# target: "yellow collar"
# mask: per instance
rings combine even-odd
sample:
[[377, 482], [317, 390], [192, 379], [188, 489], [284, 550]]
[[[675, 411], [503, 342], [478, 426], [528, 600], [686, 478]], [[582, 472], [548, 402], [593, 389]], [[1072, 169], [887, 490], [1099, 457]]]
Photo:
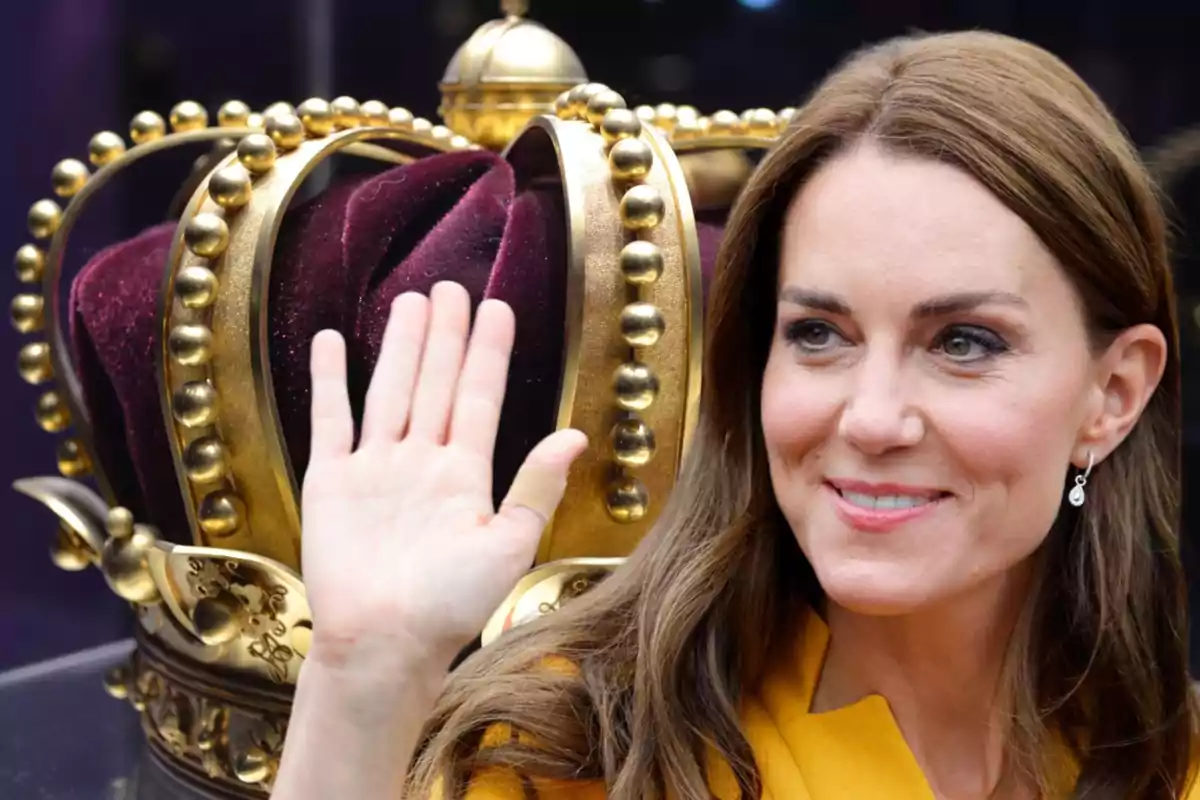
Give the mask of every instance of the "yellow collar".
[[885, 797], [918, 800], [933, 800], [934, 796], [916, 760], [905, 741], [884, 698], [875, 694], [836, 710], [813, 714], [810, 707], [829, 644], [829, 629], [816, 613], [809, 614], [793, 655], [771, 670], [756, 696], [746, 705], [743, 723], [763, 776], [764, 800], [875, 800]]

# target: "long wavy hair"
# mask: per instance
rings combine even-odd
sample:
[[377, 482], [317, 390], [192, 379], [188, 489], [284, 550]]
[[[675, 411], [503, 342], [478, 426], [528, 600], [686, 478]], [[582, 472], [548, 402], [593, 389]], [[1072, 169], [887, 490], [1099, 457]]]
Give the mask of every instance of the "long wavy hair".
[[[1186, 658], [1185, 583], [1178, 553], [1180, 362], [1166, 227], [1157, 193], [1135, 150], [1098, 97], [1059, 59], [1032, 45], [1000, 35], [972, 32], [899, 38], [855, 54], [819, 86], [745, 187], [731, 215], [709, 300], [702, 414], [689, 458], [660, 521], [623, 567], [588, 594], [473, 655], [455, 673], [431, 718], [410, 774], [412, 797], [424, 797], [439, 782], [446, 797], [460, 796], [477, 770], [500, 766], [534, 778], [602, 781], [611, 798], [705, 800], [708, 760], [720, 757], [731, 767], [744, 799], [761, 796], [761, 777], [739, 722], [739, 704], [754, 688], [777, 647], [791, 643], [805, 605], [821, 602], [821, 589], [778, 508], [769, 479], [759, 418], [760, 384], [773, 330], [779, 237], [786, 206], [819, 164], [865, 138], [889, 151], [949, 163], [971, 175], [1025, 221], [1055, 255], [1080, 297], [1097, 351], [1122, 329], [1144, 322], [1159, 326], [1169, 343], [1165, 376], [1129, 437], [1092, 473], [1085, 507], [1064, 506], [1037, 557], [1039, 576], [1010, 645], [1006, 673], [1011, 705], [1006, 757], [1010, 770], [1046, 789], [1061, 779], [1049, 754], [1065, 743], [1079, 768], [1075, 798], [1179, 798], [1190, 776], [1194, 716]], [[571, 669], [547, 668], [549, 655], [569, 661]]]

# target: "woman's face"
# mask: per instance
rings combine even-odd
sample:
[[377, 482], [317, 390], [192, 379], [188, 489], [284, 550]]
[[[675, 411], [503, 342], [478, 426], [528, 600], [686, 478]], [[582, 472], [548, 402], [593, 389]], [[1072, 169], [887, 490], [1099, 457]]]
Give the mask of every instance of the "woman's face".
[[[987, 585], [1002, 586], [1045, 539], [1062, 505], [1071, 463], [1085, 465], [1091, 448], [1102, 459], [1121, 433], [1103, 419], [1120, 409], [1103, 359], [1092, 355], [1078, 298], [1055, 259], [1028, 226], [968, 174], [946, 164], [886, 154], [868, 143], [829, 162], [813, 176], [789, 207], [782, 236], [777, 323], [762, 386], [762, 422], [775, 495], [829, 599], [852, 610], [876, 614], [906, 613]], [[1129, 397], [1140, 411], [1145, 399]]]

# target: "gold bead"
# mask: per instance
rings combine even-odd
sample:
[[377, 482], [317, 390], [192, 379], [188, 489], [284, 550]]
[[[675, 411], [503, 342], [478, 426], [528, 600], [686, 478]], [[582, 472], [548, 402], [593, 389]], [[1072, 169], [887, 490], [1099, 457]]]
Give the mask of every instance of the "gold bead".
[[380, 101], [376, 100], [367, 100], [360, 106], [361, 117], [364, 125], [380, 127], [387, 126], [389, 123], [388, 118], [389, 110], [387, 105]]
[[107, 512], [105, 527], [109, 535], [117, 539], [124, 539], [132, 536], [134, 529], [134, 518], [130, 510], [121, 506], [114, 506]]
[[325, 137], [335, 130], [335, 121], [333, 111], [329, 102], [323, 99], [314, 97], [304, 101], [297, 110], [297, 114], [308, 134], [315, 137]]
[[649, 145], [640, 139], [628, 138], [615, 142], [609, 154], [609, 161], [610, 169], [614, 177], [619, 180], [641, 180], [647, 176], [653, 164], [653, 153]]
[[184, 366], [197, 366], [205, 364], [211, 359], [213, 338], [211, 330], [205, 326], [187, 324], [177, 326], [171, 330], [168, 339], [168, 350], [175, 361]]
[[647, 365], [639, 362], [626, 362], [618, 367], [614, 374], [613, 381], [617, 406], [626, 411], [643, 411], [650, 407], [656, 398], [659, 387], [657, 376]]
[[37, 385], [52, 379], [54, 374], [49, 344], [42, 342], [33, 342], [25, 345], [20, 349], [18, 357], [18, 373], [28, 384]]
[[555, 101], [554, 106], [556, 116], [562, 119], [568, 119], [570, 114], [570, 90], [566, 90], [559, 94]]
[[215, 172], [210, 178], [208, 186], [209, 195], [221, 207], [230, 210], [238, 209], [246, 205], [252, 197], [253, 185], [251, 176], [247, 169], [238, 162], [224, 167]]
[[156, 112], [147, 110], [135, 115], [130, 124], [130, 137], [135, 144], [140, 145], [155, 141], [166, 135], [166, 123], [162, 116]]
[[360, 105], [354, 98], [347, 96], [341, 96], [334, 99], [331, 103], [332, 110], [336, 126], [342, 129], [355, 127], [361, 124], [362, 114]]
[[654, 283], [662, 274], [664, 263], [662, 251], [657, 245], [651, 242], [642, 240], [636, 240], [629, 243], [622, 249], [619, 259], [620, 267], [626, 281], [634, 285], [646, 285]]
[[441, 142], [448, 142], [454, 135], [452, 131], [447, 127], [443, 125], [434, 125], [429, 132], [429, 135], [433, 140]]
[[70, 425], [70, 415], [68, 407], [62, 400], [61, 396], [55, 391], [47, 391], [40, 396], [35, 407], [35, 417], [39, 426], [48, 433], [60, 433]]
[[206, 381], [193, 381], [185, 384], [173, 394], [172, 400], [173, 414], [176, 420], [185, 427], [194, 428], [210, 425], [216, 421], [218, 412], [218, 397], [215, 388]]
[[256, 785], [265, 781], [271, 776], [272, 770], [270, 758], [264, 750], [256, 746], [250, 746], [245, 749], [234, 754], [232, 767], [235, 775], [242, 783]]
[[681, 121], [687, 119], [698, 120], [701, 116], [697, 108], [689, 104], [676, 106], [676, 120]]
[[191, 620], [201, 641], [211, 646], [218, 646], [233, 641], [241, 635], [246, 615], [246, 609], [239, 600], [229, 592], [223, 591], [214, 596], [200, 598], [191, 612]]
[[287, 115], [296, 115], [296, 109], [292, 104], [282, 101], [278, 101], [268, 106], [262, 113], [262, 115], [265, 121], [274, 116]]
[[246, 127], [249, 117], [252, 112], [250, 107], [245, 103], [239, 100], [229, 100], [218, 109], [218, 126], [224, 128], [239, 128]]
[[677, 123], [678, 115], [677, 109], [675, 105], [668, 103], [662, 103], [655, 107], [655, 124], [667, 132], [671, 132]]
[[778, 112], [777, 119], [780, 128], [783, 129], [787, 128], [791, 123], [794, 118], [796, 111], [795, 107], [785, 107]]
[[645, 517], [649, 508], [649, 494], [644, 484], [636, 478], [628, 476], [620, 477], [610, 485], [606, 497], [606, 508], [611, 518], [620, 523], [633, 523], [639, 521]]
[[699, 118], [683, 118], [678, 120], [672, 133], [672, 139], [675, 141], [684, 141], [700, 137], [703, 133], [703, 128]]
[[652, 430], [639, 418], [634, 417], [622, 420], [615, 425], [611, 433], [616, 462], [622, 466], [634, 468], [643, 466], [651, 461], [656, 450], [656, 441]]
[[466, 150], [472, 148], [472, 142], [466, 137], [459, 135], [455, 135], [450, 138], [449, 143], [450, 147], [456, 150]]
[[199, 130], [206, 128], [208, 124], [208, 111], [196, 101], [182, 101], [170, 110], [169, 119], [172, 130], [176, 132], [183, 132]]
[[568, 120], [574, 120], [581, 119], [586, 111], [587, 98], [586, 93], [588, 85], [587, 83], [577, 85], [568, 91], [565, 111], [561, 118]]
[[40, 295], [26, 294], [20, 294], [14, 297], [10, 307], [10, 317], [14, 328], [21, 333], [31, 333], [39, 331], [44, 327], [44, 306], [43, 299]]
[[85, 185], [90, 175], [88, 168], [83, 163], [76, 159], [64, 159], [55, 166], [52, 172], [51, 180], [55, 194], [60, 197], [69, 198], [78, 193]]
[[228, 461], [226, 447], [217, 437], [205, 436], [192, 441], [185, 450], [183, 460], [186, 472], [190, 480], [197, 483], [206, 483], [218, 480], [226, 474]]
[[193, 309], [199, 309], [207, 307], [215, 301], [217, 291], [219, 287], [219, 282], [215, 274], [205, 266], [197, 265], [190, 265], [185, 267], [176, 275], [174, 287], [177, 296], [185, 307]]
[[265, 125], [265, 119], [263, 114], [255, 112], [249, 115], [246, 122], [246, 127], [256, 129], [262, 129]]
[[575, 85], [566, 91], [569, 106], [574, 107], [583, 101], [584, 95], [589, 85], [586, 81]]
[[89, 159], [94, 166], [103, 166], [109, 164], [121, 157], [126, 152], [126, 145], [123, 139], [116, 133], [109, 131], [103, 131], [94, 135], [88, 144]]
[[123, 666], [117, 666], [106, 672], [103, 681], [103, 685], [107, 694], [115, 699], [123, 700], [128, 698], [129, 672], [128, 668]]
[[638, 106], [634, 109], [635, 113], [642, 122], [646, 124], [653, 124], [656, 119], [656, 112], [653, 106], [643, 104]]
[[388, 113], [388, 124], [393, 127], [401, 129], [411, 129], [413, 125], [414, 115], [408, 109], [400, 107], [390, 109]]
[[244, 505], [241, 499], [228, 490], [219, 490], [205, 496], [201, 502], [198, 513], [200, 526], [203, 531], [213, 536], [227, 536], [237, 531], [244, 517]]
[[419, 134], [429, 134], [433, 128], [433, 123], [427, 119], [422, 117], [415, 117], [411, 126], [412, 131]]
[[58, 567], [66, 571], [77, 572], [86, 568], [93, 562], [89, 551], [74, 533], [64, 526], [60, 525], [50, 550], [52, 562]]
[[302, 121], [295, 114], [288, 114], [278, 113], [267, 117], [265, 128], [267, 134], [278, 148], [285, 150], [295, 150], [304, 140], [305, 133]]
[[760, 137], [769, 137], [775, 134], [777, 126], [777, 119], [775, 113], [769, 109], [763, 108], [749, 110], [742, 118], [748, 135]]
[[14, 268], [19, 281], [26, 283], [35, 284], [41, 282], [45, 261], [45, 254], [37, 247], [29, 243], [19, 248], [14, 259]]
[[613, 90], [605, 90], [594, 94], [589, 98], [586, 110], [586, 118], [593, 126], [599, 126], [607, 113], [615, 109], [626, 109], [626, 102], [622, 96]]
[[35, 239], [45, 239], [50, 237], [57, 231], [62, 219], [62, 209], [52, 200], [44, 199], [38, 201], [31, 206], [27, 216], [28, 230]]
[[624, 139], [638, 138], [642, 131], [642, 124], [634, 112], [624, 108], [614, 108], [605, 114], [600, 124], [600, 131], [605, 141], [610, 145]]
[[252, 173], [259, 174], [270, 171], [275, 164], [277, 153], [276, 146], [270, 137], [261, 133], [253, 133], [246, 136], [237, 144], [237, 156], [240, 163]]
[[665, 321], [661, 312], [656, 305], [645, 302], [633, 302], [623, 308], [620, 318], [620, 329], [624, 341], [632, 347], [650, 347], [657, 343], [665, 330]]
[[60, 473], [66, 477], [79, 477], [89, 474], [91, 470], [91, 460], [79, 439], [70, 438], [61, 442], [57, 450], [57, 465]]
[[585, 119], [589, 102], [596, 95], [609, 90], [608, 86], [598, 83], [578, 84], [568, 92], [568, 100], [571, 119]]
[[660, 224], [665, 214], [665, 204], [660, 192], [656, 188], [643, 184], [634, 186], [627, 190], [620, 203], [619, 212], [622, 221], [626, 228], [639, 231], [651, 229]]
[[712, 135], [731, 135], [737, 132], [742, 122], [736, 113], [728, 110], [720, 110], [713, 114], [709, 118], [709, 133]]
[[228, 246], [229, 236], [228, 226], [222, 218], [211, 212], [201, 212], [186, 223], [184, 238], [189, 249], [197, 255], [206, 258], [214, 258], [222, 255]]
[[107, 541], [101, 556], [101, 569], [110, 587], [119, 597], [133, 603], [146, 604], [158, 601], [160, 596], [148, 564], [148, 554], [156, 546], [156, 536], [144, 526], [137, 526], [128, 535], [112, 538]]

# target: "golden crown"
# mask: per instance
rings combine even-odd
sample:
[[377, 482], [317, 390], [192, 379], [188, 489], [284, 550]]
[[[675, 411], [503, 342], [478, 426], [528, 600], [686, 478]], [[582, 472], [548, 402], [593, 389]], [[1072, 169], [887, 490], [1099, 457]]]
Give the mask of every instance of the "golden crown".
[[[525, 15], [524, 3], [508, 1], [504, 18], [485, 24], [455, 53], [442, 83], [441, 125], [400, 108], [343, 97], [272, 105], [258, 114], [238, 100], [222, 104], [212, 126], [206, 108], [192, 101], [177, 104], [166, 119], [150, 110], [133, 117], [128, 138], [106, 130], [90, 139], [87, 161], [66, 159], [52, 169], [53, 199], [38, 200], [29, 210], [28, 228], [35, 241], [16, 251], [16, 275], [27, 288], [12, 300], [11, 319], [18, 331], [37, 337], [19, 350], [19, 373], [30, 385], [54, 384], [36, 400], [36, 422], [50, 434], [71, 433], [57, 444], [60, 476], [22, 479], [14, 487], [50, 507], [60, 522], [51, 558], [67, 571], [96, 566], [138, 617], [137, 648], [130, 664], [108, 676], [107, 690], [139, 711], [153, 756], [175, 776], [222, 797], [263, 797], [273, 781], [295, 680], [310, 643], [311, 623], [300, 566], [299, 487], [280, 428], [270, 370], [266, 312], [273, 253], [285, 211], [305, 177], [336, 153], [397, 165], [469, 148], [501, 151], [522, 179], [560, 186], [566, 208], [567, 271], [566, 326], [556, 425], [580, 428], [599, 444], [573, 470], [565, 500], [544, 534], [536, 564], [483, 631], [483, 642], [585, 590], [632, 549], [648, 528], [673, 482], [696, 419], [700, 380], [703, 289], [694, 208], [726, 206], [751, 168], [742, 152], [768, 147], [792, 114], [763, 109], [702, 115], [689, 106], [628, 107], [620, 94], [589, 80], [572, 48]], [[94, 446], [93, 420], [60, 316], [60, 278], [66, 241], [88, 200], [125, 167], [156, 153], [195, 143], [218, 144], [184, 185], [191, 196], [176, 225], [158, 296], [156, 373], [162, 413], [190, 531], [157, 531], [122, 507]]]

